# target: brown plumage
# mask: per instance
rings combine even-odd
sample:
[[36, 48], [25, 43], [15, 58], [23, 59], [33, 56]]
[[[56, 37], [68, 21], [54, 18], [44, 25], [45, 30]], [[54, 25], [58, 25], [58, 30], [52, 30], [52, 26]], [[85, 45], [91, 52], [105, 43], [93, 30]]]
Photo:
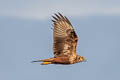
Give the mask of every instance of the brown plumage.
[[79, 62], [85, 61], [85, 58], [76, 54], [76, 48], [78, 40], [78, 38], [73, 28], [71, 23], [70, 22], [67, 18], [67, 17], [64, 16], [59, 13], [58, 14], [54, 14], [56, 15], [51, 17], [53, 17], [53, 37], [54, 41], [53, 46], [54, 57], [52, 58], [46, 59], [35, 61], [32, 62], [42, 62], [40, 61], [44, 62], [41, 64], [73, 64]]

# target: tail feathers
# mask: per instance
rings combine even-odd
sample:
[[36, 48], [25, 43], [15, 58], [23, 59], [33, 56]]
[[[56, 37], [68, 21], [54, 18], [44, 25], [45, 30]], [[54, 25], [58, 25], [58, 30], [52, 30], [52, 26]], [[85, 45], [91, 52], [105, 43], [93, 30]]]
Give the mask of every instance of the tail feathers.
[[41, 60], [33, 61], [30, 63], [39, 62], [44, 62], [42, 63], [41, 64], [41, 65], [52, 64], [54, 62], [54, 58], [48, 58], [50, 59], [45, 59]]
[[31, 61], [31, 63], [38, 62], [42, 62], [42, 60], [39, 60], [35, 61]]
[[38, 61], [33, 61], [30, 63], [39, 62], [44, 62], [42, 63], [41, 64], [41, 65], [45, 65], [53, 63], [47, 60], [36, 60]]

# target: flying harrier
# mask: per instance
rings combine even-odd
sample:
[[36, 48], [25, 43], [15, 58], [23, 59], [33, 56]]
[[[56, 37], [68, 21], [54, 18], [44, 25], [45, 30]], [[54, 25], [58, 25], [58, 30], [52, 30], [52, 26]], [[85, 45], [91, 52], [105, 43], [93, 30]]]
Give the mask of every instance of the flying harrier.
[[72, 64], [85, 61], [85, 58], [83, 56], [77, 55], [76, 51], [77, 41], [78, 43], [78, 38], [73, 28], [71, 23], [70, 22], [67, 18], [68, 17], [63, 16], [62, 14], [58, 13], [59, 14], [54, 14], [56, 15], [51, 17], [53, 17], [53, 37], [54, 41], [53, 46], [54, 57], [52, 58], [46, 59], [35, 61], [32, 62], [44, 62], [41, 64]]

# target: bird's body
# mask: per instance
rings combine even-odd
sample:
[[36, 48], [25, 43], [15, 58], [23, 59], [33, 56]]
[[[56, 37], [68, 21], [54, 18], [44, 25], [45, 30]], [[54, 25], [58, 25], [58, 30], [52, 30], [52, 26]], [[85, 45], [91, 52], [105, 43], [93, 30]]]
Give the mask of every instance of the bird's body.
[[53, 41], [54, 39], [53, 47], [54, 57], [52, 58], [46, 59], [35, 61], [32, 62], [44, 62], [41, 64], [72, 64], [80, 62], [85, 61], [85, 58], [83, 56], [77, 55], [76, 51], [77, 41], [78, 43], [78, 38], [72, 26], [72, 25], [68, 19], [64, 16], [59, 13], [54, 15], [57, 15], [55, 16], [51, 16], [55, 19], [51, 21], [53, 21]]

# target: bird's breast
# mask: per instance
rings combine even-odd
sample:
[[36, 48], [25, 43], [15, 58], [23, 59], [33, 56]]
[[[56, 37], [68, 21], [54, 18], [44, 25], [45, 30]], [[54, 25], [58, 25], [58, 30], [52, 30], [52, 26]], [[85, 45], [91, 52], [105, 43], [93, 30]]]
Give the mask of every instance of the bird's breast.
[[76, 56], [74, 55], [73, 55], [69, 57], [69, 61], [71, 64], [75, 63]]

